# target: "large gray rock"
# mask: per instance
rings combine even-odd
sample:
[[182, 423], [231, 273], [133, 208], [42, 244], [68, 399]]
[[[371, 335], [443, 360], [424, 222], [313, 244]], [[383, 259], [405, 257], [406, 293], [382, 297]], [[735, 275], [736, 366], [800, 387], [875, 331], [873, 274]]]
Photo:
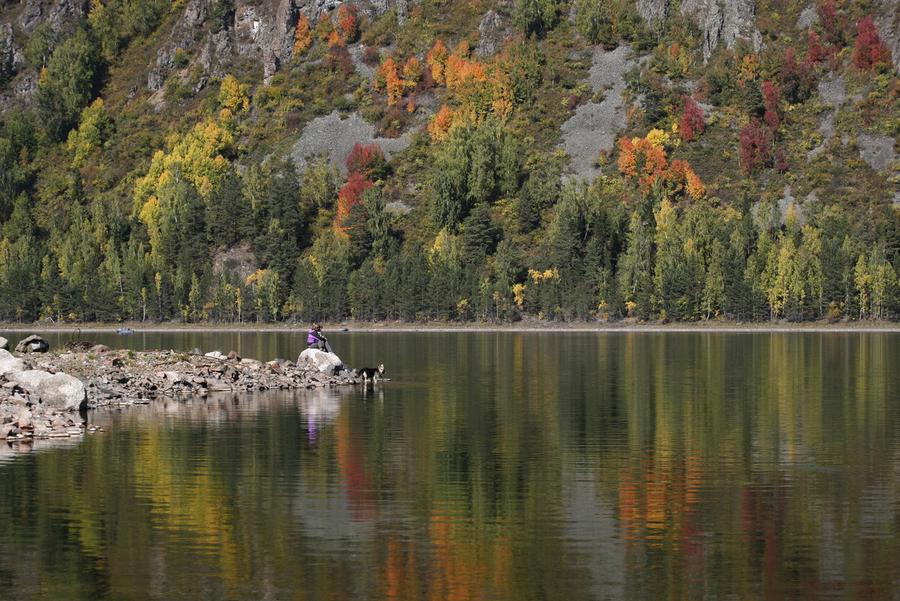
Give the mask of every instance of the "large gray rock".
[[703, 37], [702, 44], [704, 60], [708, 59], [714, 50], [721, 42], [731, 49], [737, 40], [745, 40], [751, 42], [755, 50], [759, 50], [762, 45], [762, 36], [755, 24], [756, 6], [755, 0], [683, 0], [677, 4], [675, 0], [637, 0], [637, 10], [647, 23], [654, 27], [659, 26], [670, 14], [672, 10], [676, 9], [695, 22], [700, 29]]
[[6, 350], [0, 348], [0, 376], [7, 376], [12, 373], [20, 372], [26, 369], [25, 361], [14, 356]]
[[0, 350], [9, 350], [9, 343], [7, 339], [1, 336], [0, 337]]
[[894, 139], [888, 136], [878, 135], [861, 134], [858, 139], [860, 157], [875, 171], [884, 171], [893, 165], [895, 158], [894, 143]]
[[49, 343], [39, 336], [33, 334], [20, 341], [15, 348], [15, 352], [20, 353], [29, 353], [33, 352], [38, 353], [43, 353], [49, 351]]
[[24, 56], [22, 50], [16, 43], [13, 34], [13, 27], [8, 23], [6, 24], [0, 24], [0, 82], [4, 82], [9, 79], [20, 69], [24, 62]]
[[43, 370], [32, 370], [34, 369], [15, 372], [6, 375], [6, 379], [11, 382], [15, 382], [17, 385], [30, 394], [36, 394], [39, 386], [41, 383], [53, 375]]
[[299, 366], [305, 364], [313, 366], [322, 373], [333, 374], [340, 370], [343, 365], [341, 360], [336, 354], [316, 349], [306, 349], [300, 353], [297, 362]]
[[67, 374], [57, 373], [41, 381], [37, 388], [36, 392], [43, 406], [61, 410], [68, 410], [72, 411], [80, 409], [87, 402], [87, 394], [84, 384], [76, 378]]
[[487, 12], [483, 18], [479, 26], [479, 40], [475, 53], [482, 57], [492, 56], [501, 50], [504, 44], [512, 35], [512, 29], [504, 21], [498, 12], [492, 9]]

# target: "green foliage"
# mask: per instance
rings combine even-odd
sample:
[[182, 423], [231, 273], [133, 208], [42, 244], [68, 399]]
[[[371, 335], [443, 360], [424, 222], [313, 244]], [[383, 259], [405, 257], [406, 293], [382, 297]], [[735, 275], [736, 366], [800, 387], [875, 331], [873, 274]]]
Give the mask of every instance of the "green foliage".
[[40, 69], [46, 66], [56, 48], [62, 40], [62, 37], [47, 21], [38, 25], [34, 30], [29, 38], [24, 50], [25, 56], [30, 65], [37, 69]]
[[86, 29], [78, 29], [74, 35], [61, 44], [55, 49], [47, 62], [46, 70], [41, 74], [36, 97], [39, 116], [49, 137], [54, 140], [61, 140], [71, 127], [75, 125], [82, 110], [92, 99], [95, 91], [102, 60], [96, 42]]
[[513, 18], [517, 28], [527, 35], [543, 36], [558, 23], [560, 11], [559, 3], [555, 0], [516, 0], [513, 11]]
[[[816, 26], [824, 41], [814, 57], [777, 30], [773, 6], [757, 7], [766, 47], [757, 53], [742, 43], [702, 56], [700, 31], [674, 4], [650, 32], [630, 2], [521, 0], [504, 7], [491, 2], [420, 4], [399, 24], [395, 10], [362, 24], [361, 38], [368, 46], [390, 46], [397, 64], [425, 55], [440, 37], [448, 50], [435, 66], [462, 78], [450, 89], [429, 69], [401, 92], [412, 102], [384, 110], [345, 53], [328, 51], [321, 35], [262, 86], [260, 65], [242, 59], [219, 65], [232, 74], [219, 79], [203, 71], [191, 45], [178, 49], [164, 98], [143, 94], [147, 58], [170, 38], [156, 31], [174, 5], [163, 0], [93, 1], [86, 23], [67, 37], [42, 24], [27, 41], [27, 60], [41, 72], [35, 107], [0, 113], [0, 318], [213, 320], [378, 319], [675, 319], [892, 319], [900, 315], [900, 217], [892, 204], [895, 187], [888, 174], [864, 167], [854, 140], [861, 133], [893, 135], [896, 131], [895, 74], [881, 70], [871, 82], [844, 68], [849, 50], [832, 59], [829, 40], [845, 40], [848, 23]], [[602, 176], [592, 183], [572, 181], [558, 128], [589, 95], [588, 58], [596, 44], [611, 48], [627, 42], [640, 59], [626, 78], [624, 136], [655, 140], [670, 171], [698, 176], [640, 182], [648, 147], [622, 170], [623, 146], [594, 157]], [[364, 139], [353, 164], [367, 164], [372, 185], [355, 203], [338, 206], [338, 191], [347, 180], [326, 156], [309, 160], [300, 172], [284, 160], [306, 123], [315, 116], [357, 108], [391, 135], [409, 136], [412, 145], [370, 164]], [[525, 35], [512, 36], [494, 56], [477, 56], [464, 32], [473, 32], [489, 7], [512, 19]], [[836, 111], [831, 141], [821, 124], [830, 112], [816, 95], [818, 79], [830, 70], [843, 77], [853, 102]], [[769, 151], [752, 173], [740, 172], [740, 131], [755, 120]], [[678, 123], [688, 95], [705, 111], [703, 136], [691, 142]], [[210, 3], [202, 36], [228, 26], [235, 12], [232, 0]], [[789, 184], [797, 206], [785, 211], [781, 197]], [[442, 106], [440, 127], [429, 127], [430, 108]], [[559, 20], [572, 9], [574, 28]], [[693, 195], [673, 189], [692, 185]]]

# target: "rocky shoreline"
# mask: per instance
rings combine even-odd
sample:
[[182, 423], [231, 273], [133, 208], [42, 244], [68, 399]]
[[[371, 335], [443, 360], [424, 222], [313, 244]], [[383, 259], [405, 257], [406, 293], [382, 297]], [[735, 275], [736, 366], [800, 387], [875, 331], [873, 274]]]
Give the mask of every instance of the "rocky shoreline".
[[85, 425], [82, 412], [91, 408], [143, 404], [159, 398], [184, 399], [196, 396], [204, 397], [214, 392], [290, 390], [353, 385], [361, 383], [354, 372], [305, 361], [303, 355], [295, 362], [280, 359], [264, 363], [255, 359], [241, 358], [235, 351], [227, 354], [215, 351], [206, 354], [178, 352], [169, 350], [149, 351], [111, 350], [105, 346], [86, 343], [69, 344], [66, 350], [50, 352], [40, 337], [29, 337], [18, 345], [12, 354], [6, 348], [5, 339], [0, 338], [0, 438], [10, 441], [77, 436], [93, 430]]

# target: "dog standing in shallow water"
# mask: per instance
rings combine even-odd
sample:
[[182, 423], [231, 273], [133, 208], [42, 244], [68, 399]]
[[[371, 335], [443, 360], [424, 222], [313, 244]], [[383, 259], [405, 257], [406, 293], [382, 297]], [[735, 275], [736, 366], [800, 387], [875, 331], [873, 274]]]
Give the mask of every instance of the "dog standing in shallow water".
[[379, 379], [383, 380], [384, 378], [385, 369], [383, 364], [379, 364], [378, 368], [362, 368], [358, 370], [358, 374], [363, 378], [363, 383], [367, 384], [370, 379], [373, 383]]

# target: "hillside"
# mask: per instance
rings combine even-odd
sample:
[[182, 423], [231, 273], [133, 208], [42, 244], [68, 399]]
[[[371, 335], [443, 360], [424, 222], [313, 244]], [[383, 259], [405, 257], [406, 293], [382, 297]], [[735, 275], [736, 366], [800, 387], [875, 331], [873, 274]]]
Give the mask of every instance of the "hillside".
[[336, 319], [473, 320], [547, 319], [740, 320], [896, 319], [900, 314], [900, 78], [900, 7], [896, 1], [796, 0], [501, 0], [359, 0], [0, 0], [0, 320], [102, 321], [107, 320], [259, 321]]

